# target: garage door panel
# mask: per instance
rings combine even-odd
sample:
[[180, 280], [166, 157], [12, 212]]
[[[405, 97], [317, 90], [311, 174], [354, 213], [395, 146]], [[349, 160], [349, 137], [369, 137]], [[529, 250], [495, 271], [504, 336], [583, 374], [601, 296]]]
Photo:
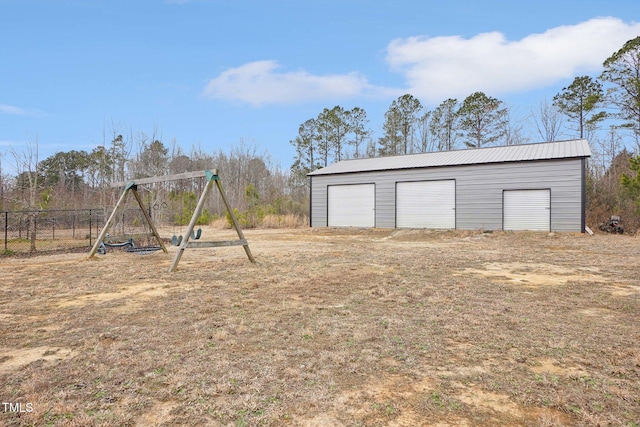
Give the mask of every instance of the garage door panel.
[[541, 190], [505, 190], [503, 194], [503, 229], [511, 231], [525, 230], [538, 231], [550, 231], [551, 212], [550, 197], [550, 189], [543, 189]]
[[375, 227], [375, 184], [355, 184], [353, 185], [333, 185], [328, 187], [328, 226], [343, 227]]
[[442, 180], [438, 181], [398, 182], [396, 186], [396, 226], [400, 228], [428, 228], [451, 229], [455, 228], [455, 180]]

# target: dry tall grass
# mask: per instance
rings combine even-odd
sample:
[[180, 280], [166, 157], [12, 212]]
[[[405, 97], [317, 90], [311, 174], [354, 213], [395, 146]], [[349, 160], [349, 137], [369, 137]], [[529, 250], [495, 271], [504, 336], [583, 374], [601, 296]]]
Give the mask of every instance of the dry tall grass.
[[[277, 228], [288, 229], [292, 229], [308, 227], [309, 221], [306, 215], [287, 214], [283, 215], [279, 215], [269, 214], [264, 217], [258, 224], [256, 228], [271, 229]], [[231, 225], [226, 218], [219, 218], [211, 223], [211, 227], [217, 229], [230, 229]]]
[[285, 215], [266, 215], [263, 219], [260, 224], [260, 228], [299, 228], [308, 226], [308, 217], [300, 215], [292, 214]]

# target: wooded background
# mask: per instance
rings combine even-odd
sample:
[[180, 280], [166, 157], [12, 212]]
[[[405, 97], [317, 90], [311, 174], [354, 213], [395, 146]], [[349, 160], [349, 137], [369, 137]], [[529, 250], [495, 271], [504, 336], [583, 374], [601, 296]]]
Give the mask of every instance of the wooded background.
[[[244, 227], [301, 225], [307, 223], [309, 191], [307, 173], [336, 161], [347, 159], [412, 154], [416, 153], [585, 138], [589, 141], [593, 156], [588, 160], [587, 183], [587, 225], [595, 229], [612, 215], [622, 215], [626, 231], [636, 231], [640, 226], [640, 37], [636, 37], [603, 61], [602, 72], [597, 76], [580, 75], [551, 100], [541, 100], [537, 110], [517, 115], [517, 109], [479, 91], [460, 101], [451, 97], [429, 111], [410, 93], [393, 100], [386, 113], [382, 130], [370, 129], [366, 111], [358, 107], [347, 109], [340, 106], [325, 109], [300, 125], [290, 142], [297, 151], [290, 166], [283, 167], [256, 144], [240, 141], [229, 148], [206, 152], [196, 145], [187, 150], [176, 141], [162, 141], [157, 131], [125, 130], [114, 125], [105, 131], [105, 142], [91, 151], [61, 151], [41, 161], [38, 157], [38, 140], [20, 149], [13, 147], [3, 155], [2, 161], [16, 171], [13, 175], [0, 172], [0, 211], [32, 211], [102, 209], [104, 217], [112, 209], [122, 190], [111, 185], [140, 177], [159, 176], [206, 169], [218, 169], [230, 202]], [[158, 224], [178, 227], [187, 223], [204, 185], [203, 178], [150, 184], [140, 189]], [[212, 198], [199, 222], [205, 224], [225, 218], [224, 208], [219, 198]]]

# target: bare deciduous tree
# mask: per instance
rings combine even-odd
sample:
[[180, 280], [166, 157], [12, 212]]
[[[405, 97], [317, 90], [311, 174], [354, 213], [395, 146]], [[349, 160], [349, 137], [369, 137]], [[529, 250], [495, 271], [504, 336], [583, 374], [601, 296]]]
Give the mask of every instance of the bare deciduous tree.
[[506, 116], [505, 135], [505, 145], [514, 145], [525, 144], [529, 142], [529, 138], [525, 136], [524, 131], [524, 127], [522, 119], [516, 115], [516, 110], [513, 108], [509, 108]]
[[551, 104], [546, 99], [540, 102], [537, 111], [532, 111], [532, 118], [538, 133], [542, 139], [543, 142], [555, 141], [559, 139], [560, 134], [563, 124], [563, 115]]
[[30, 237], [30, 252], [36, 251], [37, 204], [39, 185], [38, 156], [38, 138], [36, 134], [35, 142], [29, 142], [22, 152], [18, 152], [13, 146], [10, 150], [15, 162], [15, 166], [20, 184], [27, 192], [27, 196], [23, 198], [24, 207], [28, 210], [29, 229]]

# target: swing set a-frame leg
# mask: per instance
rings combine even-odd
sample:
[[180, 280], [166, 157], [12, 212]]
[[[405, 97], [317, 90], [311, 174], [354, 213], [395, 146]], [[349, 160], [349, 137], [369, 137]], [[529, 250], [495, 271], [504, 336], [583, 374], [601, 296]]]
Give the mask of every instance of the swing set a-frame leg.
[[137, 189], [137, 185], [132, 180], [126, 187], [102, 230], [89, 254], [89, 258], [93, 257], [97, 251], [100, 245], [103, 241], [107, 233], [110, 228], [120, 206], [124, 202], [129, 191], [132, 191], [137, 202], [144, 216], [147, 223], [151, 229], [159, 245], [166, 254], [168, 252], [155, 226], [143, 204]]
[[138, 192], [137, 191], [137, 186], [134, 185], [132, 188], [132, 191], [138, 203], [140, 208], [144, 215], [146, 221], [158, 243], [164, 253], [168, 253], [168, 252], [149, 214], [147, 210], [146, 210]]
[[[216, 185], [220, 193], [221, 197], [230, 216], [231, 220], [240, 240], [246, 241], [245, 237], [234, 214], [233, 209], [231, 209], [224, 192], [220, 180], [216, 180]], [[250, 250], [248, 243], [244, 243], [243, 247], [247, 256], [252, 263], [255, 263], [255, 260]]]
[[245, 252], [252, 263], [256, 262], [249, 248], [249, 246], [230, 206], [224, 192], [218, 175], [207, 170], [205, 175], [207, 180], [207, 184], [201, 196], [188, 226], [183, 236], [179, 247], [177, 251], [173, 262], [168, 271], [174, 272], [186, 248], [191, 246], [196, 247], [188, 244], [196, 223], [202, 212], [207, 196], [211, 192], [214, 181], [220, 193], [221, 197], [230, 216], [235, 229], [239, 237], [239, 241], [221, 242], [198, 242], [197, 247], [233, 246], [239, 243], [243, 245]]
[[115, 217], [119, 207], [123, 202], [126, 198], [127, 195], [130, 188], [128, 185], [123, 192], [107, 221], [96, 240], [94, 245], [91, 250], [88, 257], [91, 258], [95, 255], [100, 245], [103, 241]]
[[193, 229], [197, 220], [201, 214], [207, 194], [211, 190], [212, 183], [207, 175], [208, 181], [204, 191], [203, 191], [191, 219], [189, 224], [185, 232], [182, 237], [181, 241], [173, 261], [168, 271], [173, 272], [175, 271], [180, 260], [187, 246], [188, 241], [191, 235]]

